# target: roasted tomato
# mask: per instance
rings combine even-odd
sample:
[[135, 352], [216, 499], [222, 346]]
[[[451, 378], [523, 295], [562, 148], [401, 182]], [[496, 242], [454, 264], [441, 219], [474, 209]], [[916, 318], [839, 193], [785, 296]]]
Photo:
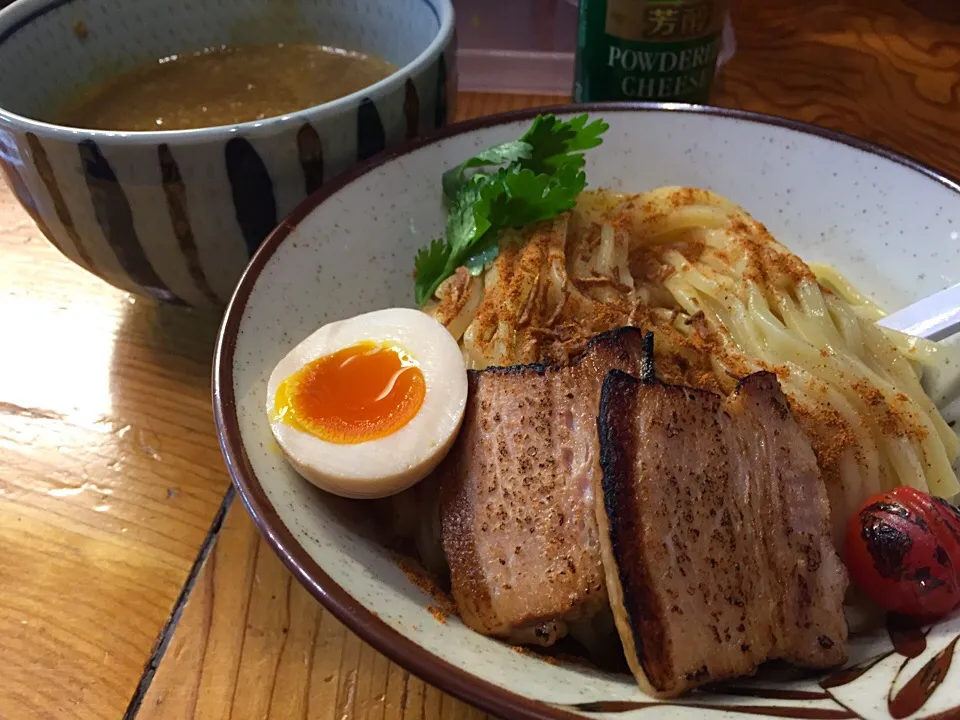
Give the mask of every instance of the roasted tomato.
[[848, 569], [854, 582], [885, 610], [923, 618], [932, 618], [944, 615], [960, 605], [960, 510], [944, 500], [908, 487], [901, 487], [870, 498], [852, 519], [848, 528], [845, 552]]

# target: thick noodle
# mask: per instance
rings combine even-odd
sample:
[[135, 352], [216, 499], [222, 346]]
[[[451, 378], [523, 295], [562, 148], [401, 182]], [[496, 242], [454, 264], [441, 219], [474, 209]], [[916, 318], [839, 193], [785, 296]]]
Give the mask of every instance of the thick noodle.
[[696, 188], [664, 187], [634, 196], [601, 191], [584, 193], [574, 210], [552, 221], [504, 234], [499, 257], [478, 277], [462, 269], [442, 285], [429, 309], [459, 340], [469, 367], [537, 362], [564, 362], [581, 350], [592, 335], [627, 323], [655, 331], [658, 374], [665, 380], [729, 393], [740, 377], [762, 369], [776, 373], [800, 423], [810, 437], [828, 487], [837, 544], [855, 507], [872, 493], [905, 484], [951, 498], [960, 488], [952, 466], [958, 455], [958, 438], [919, 384], [923, 365], [936, 350], [933, 344], [882, 330], [873, 324], [884, 313], [831, 267], [806, 265], [771, 236], [765, 227], [723, 196]]

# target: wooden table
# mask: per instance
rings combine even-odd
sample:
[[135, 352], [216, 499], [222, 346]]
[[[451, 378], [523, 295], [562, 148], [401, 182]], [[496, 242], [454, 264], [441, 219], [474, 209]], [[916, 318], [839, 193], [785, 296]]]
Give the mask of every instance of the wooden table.
[[[214, 317], [133, 299], [75, 268], [56, 253], [5, 190], [0, 193], [0, 576], [0, 718], [176, 718], [458, 719], [482, 715], [416, 679], [350, 634], [306, 594], [263, 543], [231, 491], [214, 434], [209, 401], [209, 367], [217, 323]], [[941, 0], [739, 1], [733, 2], [738, 54], [721, 75], [714, 102], [802, 119], [878, 141], [960, 177], [960, 13]], [[563, 98], [461, 94], [460, 118], [557, 101]]]

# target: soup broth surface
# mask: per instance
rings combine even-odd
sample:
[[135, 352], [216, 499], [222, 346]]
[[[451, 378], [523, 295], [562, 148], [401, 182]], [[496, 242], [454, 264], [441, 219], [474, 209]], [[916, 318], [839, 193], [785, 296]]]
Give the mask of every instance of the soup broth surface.
[[398, 68], [380, 58], [352, 51], [306, 43], [282, 43], [278, 44], [211, 48], [199, 52], [169, 56], [80, 89], [51, 118], [57, 124], [80, 128], [119, 131], [173, 130], [236, 124], [286, 114], [343, 97], [375, 83], [393, 73]]

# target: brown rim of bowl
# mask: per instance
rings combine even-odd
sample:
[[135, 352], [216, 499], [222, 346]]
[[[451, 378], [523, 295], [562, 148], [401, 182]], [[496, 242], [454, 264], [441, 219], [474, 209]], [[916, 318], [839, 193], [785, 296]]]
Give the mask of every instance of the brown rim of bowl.
[[581, 717], [559, 706], [526, 698], [477, 677], [436, 656], [396, 630], [358, 602], [325, 572], [288, 531], [266, 496], [252, 468], [240, 434], [234, 390], [233, 360], [239, 328], [251, 291], [264, 266], [296, 226], [321, 203], [354, 180], [388, 162], [441, 139], [497, 125], [531, 119], [542, 113], [568, 114], [666, 111], [727, 117], [764, 125], [781, 127], [845, 144], [906, 166], [950, 188], [960, 196], [960, 183], [916, 160], [852, 136], [789, 119], [752, 112], [708, 106], [644, 103], [595, 103], [558, 105], [491, 115], [451, 125], [432, 134], [388, 150], [330, 181], [300, 204], [262, 243], [244, 272], [226, 310], [217, 341], [213, 365], [213, 407], [217, 431], [227, 468], [253, 521], [283, 562], [318, 601], [348, 628], [387, 657], [429, 683], [491, 714], [512, 720], [573, 720]]

